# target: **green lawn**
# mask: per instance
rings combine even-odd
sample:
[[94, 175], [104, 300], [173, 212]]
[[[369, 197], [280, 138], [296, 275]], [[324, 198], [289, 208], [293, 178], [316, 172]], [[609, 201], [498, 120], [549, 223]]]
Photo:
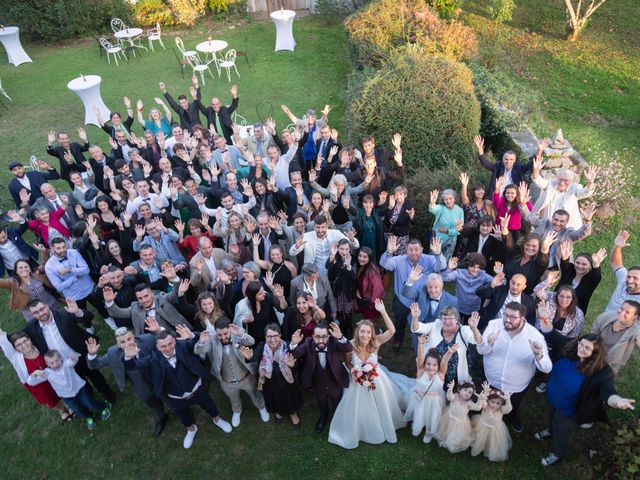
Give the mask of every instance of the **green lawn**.
[[[226, 436], [196, 412], [202, 426], [191, 450], [185, 452], [180, 444], [185, 431], [173, 415], [160, 440], [152, 439], [153, 417], [128, 391], [115, 405], [113, 417], [90, 434], [79, 422], [63, 426], [53, 413], [38, 407], [20, 386], [9, 363], [0, 360], [0, 411], [2, 478], [198, 478], [233, 475], [239, 478], [309, 478], [321, 475], [326, 478], [513, 478], [592, 478], [592, 474], [586, 454], [586, 440], [594, 435], [579, 433], [571, 460], [545, 471], [538, 463], [549, 447], [532, 440], [532, 433], [545, 425], [546, 411], [542, 395], [530, 392], [525, 402], [525, 432], [513, 435], [514, 444], [509, 462], [496, 464], [464, 454], [452, 455], [433, 444], [425, 446], [406, 429], [400, 431], [398, 444], [363, 445], [354, 451], [340, 450], [312, 431], [318, 413], [310, 396], [302, 412], [303, 430], [297, 433], [288, 425], [261, 424], [256, 411], [247, 403], [240, 428]], [[509, 41], [497, 46], [489, 41], [494, 27], [487, 19], [484, 0], [466, 0], [464, 18], [480, 30], [481, 53], [490, 47], [497, 51], [494, 66], [510, 74], [519, 85], [538, 92], [547, 103], [542, 107], [549, 133], [560, 126], [579, 150], [613, 150], [640, 146], [637, 124], [640, 110], [637, 99], [640, 92], [638, 38], [630, 35], [639, 12], [635, 0], [608, 2], [586, 31], [582, 42], [569, 46], [559, 39], [563, 22], [558, 0], [519, 0]], [[66, 88], [66, 82], [80, 74], [96, 73], [103, 77], [102, 92], [107, 106], [120, 111], [122, 95], [143, 99], [147, 107], [159, 93], [156, 82], [163, 80], [171, 93], [185, 92], [190, 75], [182, 79], [172, 51], [156, 53], [117, 67], [99, 59], [96, 44], [87, 41], [65, 46], [25, 45], [34, 62], [17, 68], [1, 63], [0, 78], [15, 102], [7, 109], [0, 109], [0, 183], [11, 179], [5, 165], [14, 160], [25, 161], [34, 153], [45, 159], [46, 132], [51, 128], [75, 130], [83, 121], [80, 100]], [[278, 106], [284, 102], [296, 113], [328, 103], [334, 108], [329, 117], [340, 128], [343, 124], [343, 80], [349, 69], [344, 36], [340, 26], [328, 26], [314, 19], [297, 20], [293, 31], [299, 44], [295, 53], [273, 52], [274, 30], [272, 23], [255, 23], [211, 32], [212, 37], [228, 39], [230, 46], [241, 49], [248, 34], [251, 68], [239, 59], [240, 113], [250, 121], [262, 116], [265, 109], [255, 107], [263, 102], [272, 104], [276, 120], [282, 125], [286, 120]], [[621, 394], [640, 398], [637, 376], [640, 366], [637, 354], [618, 381]], [[407, 347], [399, 357], [384, 346], [380, 360], [392, 370], [412, 374], [413, 367]], [[591, 316], [603, 307], [612, 288], [610, 270], [604, 265], [605, 278], [592, 303]], [[204, 98], [215, 95], [229, 101], [227, 80], [207, 82], [203, 92]], [[188, 48], [210, 35], [202, 26], [182, 35]], [[601, 244], [610, 247], [613, 236], [610, 232], [584, 242], [590, 252]], [[8, 312], [1, 317], [3, 329], [19, 328], [23, 319]], [[216, 385], [211, 389], [226, 418], [230, 417], [229, 403]], [[627, 264], [640, 263], [637, 246], [624, 252]], [[89, 137], [106, 147], [106, 136], [89, 126]], [[590, 125], [592, 111], [606, 119], [608, 127]], [[103, 349], [112, 343], [110, 335], [101, 327]], [[637, 161], [636, 151], [624, 153], [625, 162]], [[6, 190], [2, 190], [2, 206], [12, 204]], [[610, 32], [615, 18], [626, 24]], [[635, 9], [635, 15], [623, 11], [623, 5]], [[580, 97], [588, 85], [590, 96]], [[625, 221], [617, 219], [612, 229]], [[632, 413], [615, 417], [629, 419]], [[637, 223], [630, 226], [637, 233]]]

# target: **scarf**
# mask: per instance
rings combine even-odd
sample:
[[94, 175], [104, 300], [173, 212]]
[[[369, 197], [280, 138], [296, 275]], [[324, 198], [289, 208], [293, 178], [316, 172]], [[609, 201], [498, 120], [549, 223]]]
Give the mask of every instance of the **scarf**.
[[287, 382], [292, 384], [294, 380], [290, 367], [286, 365], [285, 361], [287, 353], [287, 347], [285, 341], [280, 341], [277, 349], [274, 353], [268, 345], [265, 345], [260, 362], [259, 370], [261, 382], [264, 382], [264, 378], [270, 379], [272, 376], [273, 363], [274, 361], [278, 363], [281, 372]]

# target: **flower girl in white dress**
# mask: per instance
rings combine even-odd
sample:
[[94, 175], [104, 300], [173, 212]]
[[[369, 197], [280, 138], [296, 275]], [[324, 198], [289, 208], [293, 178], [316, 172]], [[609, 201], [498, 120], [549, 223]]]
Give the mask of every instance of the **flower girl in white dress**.
[[412, 422], [412, 436], [419, 436], [424, 429], [423, 443], [429, 443], [435, 435], [442, 412], [445, 407], [445, 395], [443, 383], [448, 367], [449, 360], [458, 348], [458, 344], [452, 345], [442, 358], [435, 348], [430, 349], [425, 355], [424, 351], [427, 340], [427, 335], [421, 335], [418, 340], [418, 351], [416, 359], [417, 369], [417, 381], [414, 388], [408, 392], [406, 400], [407, 408], [404, 419]]
[[389, 378], [386, 372], [379, 368], [376, 360], [379, 347], [391, 339], [395, 332], [395, 327], [386, 310], [383, 302], [377, 298], [374, 305], [384, 320], [387, 330], [383, 333], [376, 335], [373, 324], [367, 320], [363, 320], [358, 323], [353, 338], [352, 366], [350, 386], [344, 390], [343, 395], [332, 420], [329, 432], [329, 442], [348, 449], [356, 448], [360, 441], [373, 444], [379, 444], [384, 442], [397, 443], [396, 429], [406, 426], [398, 401], [399, 393], [395, 392], [396, 386]]

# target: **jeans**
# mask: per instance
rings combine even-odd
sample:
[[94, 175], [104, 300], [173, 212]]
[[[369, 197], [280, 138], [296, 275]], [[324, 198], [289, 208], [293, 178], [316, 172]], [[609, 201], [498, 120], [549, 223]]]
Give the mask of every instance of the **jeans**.
[[106, 408], [108, 404], [103, 401], [98, 401], [94, 399], [87, 385], [83, 386], [75, 397], [63, 398], [66, 405], [75, 412], [76, 415], [82, 418], [87, 418], [92, 417], [93, 412]]

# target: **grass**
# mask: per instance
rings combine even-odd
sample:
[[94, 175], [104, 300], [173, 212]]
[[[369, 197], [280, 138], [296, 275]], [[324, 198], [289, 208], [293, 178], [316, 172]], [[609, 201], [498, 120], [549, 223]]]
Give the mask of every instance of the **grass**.
[[[246, 402], [241, 427], [226, 436], [196, 412], [201, 428], [191, 450], [184, 452], [180, 444], [185, 431], [174, 416], [159, 441], [152, 438], [153, 416], [129, 391], [120, 397], [112, 418], [89, 433], [78, 422], [63, 426], [52, 413], [37, 406], [19, 385], [9, 364], [0, 360], [0, 381], [7, 386], [0, 391], [3, 478], [202, 478], [209, 475], [267, 479], [287, 477], [366, 478], [480, 478], [499, 477], [513, 479], [594, 477], [586, 455], [587, 443], [597, 444], [597, 432], [578, 432], [571, 459], [545, 471], [538, 463], [549, 447], [533, 440], [531, 435], [546, 424], [544, 397], [531, 391], [524, 404], [525, 431], [513, 436], [514, 444], [508, 463], [496, 464], [464, 454], [452, 455], [434, 445], [425, 446], [406, 429], [400, 430], [398, 444], [362, 445], [355, 451], [344, 451], [312, 432], [317, 413], [312, 397], [308, 396], [302, 412], [303, 430], [296, 433], [286, 422], [279, 426], [262, 424], [255, 409]], [[464, 18], [478, 29], [482, 56], [519, 86], [536, 92], [543, 101], [541, 108], [545, 118], [535, 120], [550, 132], [561, 127], [570, 141], [590, 160], [586, 152], [619, 150], [629, 165], [636, 161], [640, 138], [637, 127], [640, 106], [631, 100], [640, 94], [638, 40], [633, 34], [638, 8], [634, 0], [608, 2], [594, 18], [580, 42], [570, 45], [561, 40], [563, 22], [558, 0], [519, 0], [514, 20], [505, 27], [506, 40], [496, 41], [497, 26], [490, 21], [483, 0], [466, 0]], [[121, 110], [121, 97], [142, 98], [147, 107], [158, 94], [157, 82], [163, 80], [171, 93], [185, 91], [189, 78], [181, 79], [173, 53], [160, 51], [116, 68], [98, 57], [95, 43], [82, 42], [63, 46], [26, 45], [35, 63], [14, 67], [0, 64], [0, 79], [15, 101], [8, 110], [0, 110], [0, 148], [3, 166], [13, 160], [26, 160], [33, 152], [45, 159], [46, 132], [51, 128], [75, 130], [84, 120], [80, 102], [66, 87], [66, 82], [80, 74], [98, 73], [103, 77], [102, 92], [107, 106]], [[295, 113], [332, 104], [331, 121], [341, 128], [343, 119], [342, 82], [348, 70], [344, 34], [338, 25], [328, 26], [314, 19], [297, 20], [293, 31], [299, 44], [295, 53], [272, 51], [274, 39], [272, 23], [255, 23], [212, 31], [200, 26], [182, 36], [188, 47], [212, 35], [241, 50], [248, 34], [251, 68], [239, 60], [240, 113], [250, 121], [263, 116], [262, 102], [269, 102], [280, 125], [287, 121], [277, 106], [284, 101]], [[617, 381], [621, 394], [640, 398], [640, 388], [637, 381], [640, 365], [637, 353]], [[583, 242], [586, 250], [595, 251], [600, 244], [610, 248], [615, 230], [624, 223], [638, 236], [636, 219], [617, 218], [605, 232]], [[407, 349], [398, 357], [384, 346], [380, 361], [392, 370], [412, 374], [413, 366]], [[603, 308], [612, 289], [611, 275], [607, 265], [603, 268], [605, 279], [593, 298], [589, 320]], [[217, 95], [228, 102], [228, 83], [224, 81], [206, 82], [203, 97]], [[226, 419], [230, 417], [229, 405], [219, 388], [213, 384], [211, 390]], [[22, 318], [10, 313], [1, 316], [3, 329], [19, 328]], [[640, 263], [638, 248], [625, 249], [625, 264]], [[106, 136], [89, 126], [89, 136], [106, 147]], [[592, 111], [608, 122], [606, 127], [594, 126]], [[111, 336], [101, 327], [103, 351], [111, 342]], [[5, 182], [10, 178], [5, 166], [0, 169], [0, 179]], [[617, 420], [629, 420], [634, 414], [615, 414]], [[4, 190], [1, 201], [6, 208], [11, 202]]]

